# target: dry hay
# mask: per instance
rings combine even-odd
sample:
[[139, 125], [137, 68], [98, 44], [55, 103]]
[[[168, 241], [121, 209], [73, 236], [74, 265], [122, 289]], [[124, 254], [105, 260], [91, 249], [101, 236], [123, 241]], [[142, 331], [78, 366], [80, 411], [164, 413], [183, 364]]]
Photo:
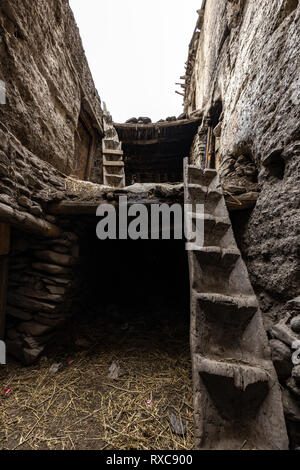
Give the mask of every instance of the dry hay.
[[96, 184], [91, 182], [85, 181], [68, 176], [66, 179], [66, 189], [69, 195], [73, 195], [79, 197], [83, 199], [87, 199], [100, 197], [106, 193], [107, 193], [109, 188], [107, 186]]
[[[113, 324], [107, 325], [100, 321], [77, 326], [73, 324], [69, 335], [72, 341], [63, 347], [51, 351], [35, 367], [23, 368], [14, 362], [0, 369], [0, 384], [3, 390], [8, 386], [13, 390], [6, 396], [0, 397], [1, 428], [0, 435], [0, 449], [45, 449], [56, 450], [87, 449], [189, 450], [193, 448], [193, 423], [191, 369], [187, 325], [181, 325], [171, 321], [162, 321], [161, 315], [159, 320], [150, 324], [136, 321], [125, 330]], [[173, 412], [187, 424], [187, 431], [184, 437], [173, 434], [170, 425], [170, 416]], [[118, 363], [124, 374], [117, 380], [108, 379], [109, 368], [114, 361]], [[63, 361], [74, 360], [55, 375], [48, 372], [52, 363]]]

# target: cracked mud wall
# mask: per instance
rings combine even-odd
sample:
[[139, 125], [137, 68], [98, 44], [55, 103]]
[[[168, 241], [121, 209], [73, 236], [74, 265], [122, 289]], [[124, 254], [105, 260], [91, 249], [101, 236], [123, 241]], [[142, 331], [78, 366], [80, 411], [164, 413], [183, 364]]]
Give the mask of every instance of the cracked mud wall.
[[[84, 52], [79, 33], [68, 0], [0, 0], [0, 80], [6, 83], [7, 95], [7, 104], [0, 107], [0, 119], [5, 125], [30, 151], [43, 160], [48, 162], [64, 173], [68, 174], [73, 170], [74, 156], [74, 138], [81, 109], [84, 107], [96, 129], [102, 122], [101, 102], [95, 87]], [[100, 151], [96, 147], [95, 154]]]
[[[186, 107], [189, 112], [199, 109], [206, 117], [214, 105], [221, 100], [223, 106], [218, 131], [220, 135], [219, 152], [221, 161], [229, 157], [234, 161], [245, 155], [257, 169], [260, 196], [245, 228], [243, 240], [243, 249], [252, 283], [259, 296], [267, 329], [285, 314], [284, 306], [287, 301], [299, 295], [299, 252], [297, 227], [299, 223], [299, 179], [300, 133], [299, 129], [300, 107], [299, 83], [300, 57], [299, 31], [300, 27], [300, 4], [298, 0], [229, 0], [207, 0], [199, 39], [194, 35], [196, 52], [189, 62], [191, 73], [187, 84]], [[224, 183], [233, 176], [228, 170], [223, 176]], [[243, 175], [235, 176], [238, 181]]]

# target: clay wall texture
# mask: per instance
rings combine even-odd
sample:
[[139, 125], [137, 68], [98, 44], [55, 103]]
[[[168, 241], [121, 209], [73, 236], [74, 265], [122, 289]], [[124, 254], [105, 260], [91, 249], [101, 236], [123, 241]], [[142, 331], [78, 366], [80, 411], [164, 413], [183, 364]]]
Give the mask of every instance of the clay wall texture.
[[36, 156], [51, 164], [61, 171], [67, 174], [72, 172], [74, 161], [74, 138], [81, 108], [84, 107], [92, 124], [101, 133], [102, 112], [100, 99], [94, 85], [85, 55], [78, 30], [68, 0], [0, 0], [0, 79], [6, 84], [7, 94], [7, 104], [0, 106], [0, 120], [17, 139]]

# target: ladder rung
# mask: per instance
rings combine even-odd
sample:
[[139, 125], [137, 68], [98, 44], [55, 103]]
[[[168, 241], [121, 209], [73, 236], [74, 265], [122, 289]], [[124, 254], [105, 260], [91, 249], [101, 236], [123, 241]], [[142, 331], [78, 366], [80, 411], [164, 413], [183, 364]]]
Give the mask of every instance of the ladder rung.
[[113, 167], [124, 167], [124, 162], [122, 161], [104, 161], [104, 166]]
[[105, 177], [109, 177], [121, 179], [124, 178], [124, 175], [118, 175], [106, 173], [105, 176]]
[[103, 149], [103, 155], [122, 155], [125, 153], [121, 150], [107, 149]]

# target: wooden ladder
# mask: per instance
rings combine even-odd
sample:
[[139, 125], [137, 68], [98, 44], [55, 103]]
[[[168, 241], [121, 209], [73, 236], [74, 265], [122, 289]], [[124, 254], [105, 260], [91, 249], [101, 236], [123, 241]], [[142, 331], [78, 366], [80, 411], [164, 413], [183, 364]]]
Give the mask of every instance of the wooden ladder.
[[103, 185], [118, 188], [124, 188], [126, 184], [125, 181], [125, 170], [123, 156], [122, 146], [119, 140], [117, 132], [113, 125], [112, 118], [104, 105], [104, 116], [103, 114], [104, 130], [105, 136], [103, 140], [103, 146], [102, 150], [103, 154]]
[[[194, 405], [196, 449], [259, 449], [263, 450], [276, 449], [288, 449], [288, 442], [279, 385], [270, 355], [268, 343], [257, 299], [250, 282], [246, 266], [237, 247], [218, 174], [215, 170], [205, 170], [189, 165], [186, 158], [184, 165], [185, 203], [190, 205], [190, 210], [184, 211], [188, 228], [189, 220], [193, 229], [188, 234], [191, 299], [191, 348], [193, 368]], [[194, 235], [197, 218], [204, 223], [204, 234], [201, 244], [197, 244], [198, 237]], [[196, 213], [196, 204], [204, 205], [203, 214]]]

